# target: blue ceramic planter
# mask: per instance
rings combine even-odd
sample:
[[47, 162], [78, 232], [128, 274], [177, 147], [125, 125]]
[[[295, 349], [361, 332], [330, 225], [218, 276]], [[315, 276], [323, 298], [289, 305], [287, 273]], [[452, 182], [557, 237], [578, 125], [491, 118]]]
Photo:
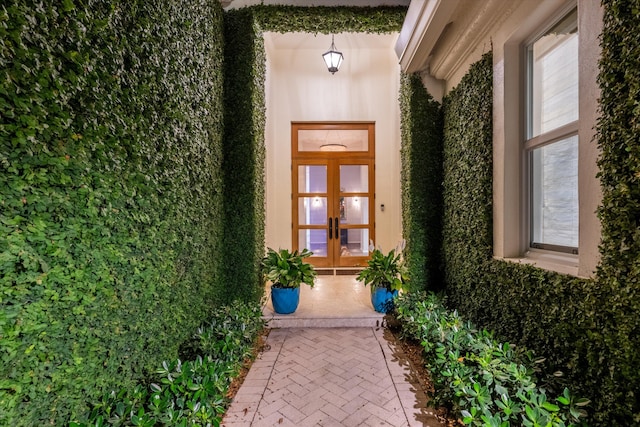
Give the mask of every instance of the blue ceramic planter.
[[381, 313], [385, 314], [393, 309], [393, 300], [398, 294], [397, 290], [390, 292], [385, 288], [372, 288], [371, 301], [375, 311]]
[[294, 288], [285, 288], [271, 287], [271, 296], [273, 307], [275, 312], [281, 314], [289, 314], [295, 312], [299, 303], [300, 287]]

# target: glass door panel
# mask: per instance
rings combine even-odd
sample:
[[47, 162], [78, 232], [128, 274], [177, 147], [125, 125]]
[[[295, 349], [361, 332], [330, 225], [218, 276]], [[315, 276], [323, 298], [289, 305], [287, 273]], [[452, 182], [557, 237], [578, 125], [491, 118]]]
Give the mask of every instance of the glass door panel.
[[373, 162], [369, 160], [344, 160], [339, 161], [338, 175], [339, 213], [340, 236], [337, 264], [343, 266], [364, 266], [369, 256], [369, 241], [372, 235], [373, 225], [370, 220], [373, 216], [372, 205], [369, 201], [372, 195], [369, 191], [371, 186], [369, 178], [373, 175]]
[[298, 132], [298, 151], [305, 152], [366, 152], [369, 148], [369, 137], [367, 129], [300, 129]]
[[368, 257], [369, 253], [369, 229], [341, 229], [340, 240], [341, 247], [340, 252], [340, 257]]
[[311, 263], [318, 266], [326, 266], [331, 265], [332, 249], [329, 245], [330, 239], [328, 234], [329, 230], [328, 223], [332, 209], [330, 197], [330, 190], [329, 163], [320, 159], [315, 159], [307, 161], [293, 161], [293, 213], [294, 249], [300, 250], [307, 249], [313, 252]]
[[365, 225], [369, 223], [369, 198], [361, 196], [354, 196], [350, 197], [340, 197], [340, 224], [348, 224], [355, 225], [353, 224]]
[[368, 192], [368, 165], [340, 165], [340, 192]]
[[326, 225], [328, 217], [327, 210], [327, 197], [299, 197], [298, 200], [299, 207], [298, 208], [298, 225]]
[[298, 193], [327, 193], [327, 165], [298, 165]]
[[299, 250], [306, 248], [313, 252], [312, 258], [326, 258], [328, 255], [328, 248], [327, 229], [302, 229], [298, 231], [298, 246]]

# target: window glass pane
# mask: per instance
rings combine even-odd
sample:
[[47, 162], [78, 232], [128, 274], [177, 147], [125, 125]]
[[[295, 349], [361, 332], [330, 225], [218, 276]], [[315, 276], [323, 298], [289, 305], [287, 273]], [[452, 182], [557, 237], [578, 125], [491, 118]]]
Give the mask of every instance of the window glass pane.
[[327, 189], [327, 167], [323, 165], [318, 166], [310, 165], [298, 165], [298, 193], [305, 193], [315, 192], [320, 193], [326, 193]]
[[368, 224], [369, 203], [369, 197], [356, 196], [354, 197], [340, 197], [340, 224]]
[[327, 229], [307, 229], [305, 230], [299, 230], [298, 243], [298, 248], [306, 248], [312, 251], [313, 253], [312, 257], [327, 257]]
[[577, 11], [576, 9], [530, 46], [528, 54], [530, 75], [529, 90], [529, 115], [528, 138], [534, 137], [572, 122], [578, 119], [578, 52]]
[[326, 225], [328, 216], [327, 211], [327, 197], [300, 197], [298, 200], [298, 225]]
[[302, 129], [298, 131], [298, 151], [303, 152], [315, 151], [332, 152], [339, 152], [368, 151], [368, 129], [312, 129], [306, 130]]
[[359, 256], [368, 256], [369, 252], [368, 244], [369, 240], [369, 229], [340, 229], [340, 257]]
[[368, 165], [340, 165], [340, 192], [368, 192]]
[[532, 150], [532, 244], [554, 245], [578, 248], [578, 136], [573, 136], [564, 140]]

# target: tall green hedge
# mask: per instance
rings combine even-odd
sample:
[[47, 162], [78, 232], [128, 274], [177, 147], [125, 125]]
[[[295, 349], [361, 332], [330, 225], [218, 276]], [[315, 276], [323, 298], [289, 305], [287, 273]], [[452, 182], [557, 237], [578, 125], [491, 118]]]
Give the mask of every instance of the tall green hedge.
[[416, 290], [440, 291], [443, 284], [441, 254], [442, 241], [443, 151], [443, 122], [441, 106], [426, 92], [418, 74], [402, 75], [401, 80], [400, 106], [401, 112], [401, 160], [402, 210], [403, 232], [406, 242], [406, 257], [411, 279], [411, 287]]
[[0, 274], [0, 426], [62, 425], [71, 416], [82, 418], [86, 402], [112, 388], [130, 385], [164, 360], [176, 357], [179, 345], [212, 309], [218, 294], [222, 223], [222, 10], [217, 0], [159, 1], [68, 0], [44, 3], [26, 0], [6, 0], [0, 8]]
[[476, 288], [473, 283], [479, 279], [477, 275], [491, 259], [492, 255], [492, 78], [492, 54], [484, 54], [481, 61], [473, 65], [468, 73], [457, 87], [448, 94], [443, 101], [444, 117], [444, 180], [443, 254], [445, 265], [446, 284], [454, 304], [476, 304], [464, 296], [464, 290]]
[[600, 362], [604, 365], [598, 372], [605, 378], [601, 389], [603, 406], [608, 405], [610, 419], [619, 425], [640, 425], [640, 1], [604, 0], [604, 24], [601, 39], [602, 52], [598, 82], [601, 90], [600, 107], [601, 114], [597, 127], [597, 142], [601, 152], [598, 164], [603, 197], [598, 213], [602, 224], [601, 261], [597, 271], [599, 292], [597, 304], [600, 315], [596, 338], [604, 341], [605, 349], [593, 363]]
[[227, 219], [225, 230], [224, 280], [230, 297], [238, 296], [247, 299], [259, 299], [263, 293], [259, 272], [259, 262], [264, 253], [265, 216], [264, 135], [266, 116], [264, 93], [265, 71], [265, 56], [263, 32], [294, 32], [327, 33], [348, 31], [375, 33], [396, 32], [400, 30], [406, 11], [405, 7], [318, 7], [266, 6], [261, 5], [230, 10], [224, 15], [225, 29], [225, 111], [230, 112], [225, 117], [224, 155], [225, 187], [225, 210]]
[[224, 276], [229, 298], [240, 298], [258, 301], [264, 292], [259, 272], [259, 261], [264, 256], [265, 192], [264, 164], [265, 154], [264, 142], [265, 114], [264, 82], [265, 78], [265, 55], [263, 39], [254, 21], [250, 7], [226, 13], [224, 22], [225, 36], [225, 110], [231, 113], [225, 115], [224, 150], [225, 198]]

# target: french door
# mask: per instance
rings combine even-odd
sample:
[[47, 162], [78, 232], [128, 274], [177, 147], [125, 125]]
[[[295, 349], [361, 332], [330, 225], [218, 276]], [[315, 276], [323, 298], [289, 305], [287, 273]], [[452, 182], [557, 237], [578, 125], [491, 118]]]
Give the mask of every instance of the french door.
[[344, 267], [363, 266], [369, 258], [369, 242], [375, 239], [374, 202], [374, 123], [292, 123], [292, 188], [293, 248], [300, 250], [307, 248], [313, 252], [310, 262], [318, 267]]

